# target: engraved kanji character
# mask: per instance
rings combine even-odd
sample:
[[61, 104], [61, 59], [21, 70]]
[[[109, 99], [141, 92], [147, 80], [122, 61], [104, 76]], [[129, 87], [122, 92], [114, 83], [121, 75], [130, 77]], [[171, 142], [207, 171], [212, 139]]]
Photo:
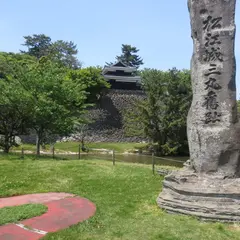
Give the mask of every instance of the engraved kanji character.
[[219, 70], [218, 72], [216, 66], [218, 65], [215, 64], [210, 64], [210, 67], [213, 67], [208, 69], [209, 72], [204, 74], [206, 76], [208, 76], [214, 74], [221, 75], [221, 73]]
[[207, 30], [207, 31], [215, 29], [218, 29], [222, 27], [221, 23], [220, 22], [222, 19], [222, 17], [213, 18], [212, 16], [208, 16], [206, 20], [203, 21], [203, 30]]
[[222, 87], [217, 83], [215, 78], [211, 78], [211, 76], [208, 81], [204, 83], [207, 85], [205, 89], [206, 90], [210, 88], [217, 90], [221, 89]]
[[205, 99], [204, 103], [201, 105], [204, 107], [206, 107], [206, 109], [212, 109], [216, 110], [219, 106], [218, 102], [217, 101], [217, 94], [213, 91], [209, 91], [207, 95], [204, 97]]
[[205, 47], [207, 47], [212, 46], [217, 44], [221, 44], [221, 41], [219, 39], [220, 35], [218, 34], [207, 33], [205, 39], [206, 40]]
[[216, 112], [207, 112], [205, 115], [205, 119], [204, 121], [206, 124], [211, 123], [220, 122], [220, 118], [222, 115], [221, 113], [214, 111]]
[[220, 49], [218, 46], [217, 48], [213, 47], [210, 49], [206, 49], [204, 54], [203, 59], [206, 63], [207, 62], [219, 60], [221, 62], [223, 62], [223, 55], [220, 51]]

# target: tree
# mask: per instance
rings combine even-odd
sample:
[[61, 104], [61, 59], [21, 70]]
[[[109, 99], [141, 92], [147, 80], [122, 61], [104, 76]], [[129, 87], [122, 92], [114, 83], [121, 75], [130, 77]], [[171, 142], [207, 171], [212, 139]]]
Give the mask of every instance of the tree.
[[26, 47], [27, 47], [28, 51], [22, 51], [21, 49], [21, 53], [29, 54], [30, 55], [35, 57], [39, 59], [44, 56], [48, 56], [51, 60], [55, 61], [59, 64], [65, 67], [73, 69], [77, 69], [81, 67], [81, 63], [79, 61], [76, 56], [78, 54], [77, 45], [72, 42], [73, 41], [67, 42], [69, 41], [58, 40], [54, 42], [53, 43], [50, 37], [43, 34], [35, 34], [31, 36], [24, 36], [25, 41], [22, 45]]
[[133, 67], [137, 67], [138, 69], [140, 65], [143, 65], [143, 61], [137, 54], [139, 50], [139, 49], [130, 45], [124, 44], [122, 44], [122, 48], [121, 49], [122, 53], [121, 55], [116, 57], [117, 60], [120, 61], [121, 61], [127, 65]]
[[0, 88], [1, 86], [0, 107], [0, 133], [3, 137], [1, 139], [1, 144], [0, 144], [6, 154], [9, 152], [10, 148], [16, 144], [15, 137], [20, 134], [26, 133], [26, 129], [29, 121], [31, 105], [31, 101], [29, 101], [29, 96], [20, 86], [16, 86], [16, 80], [7, 82], [8, 86], [1, 81]]
[[43, 34], [35, 34], [32, 36], [24, 36], [25, 41], [22, 45], [28, 48], [28, 51], [24, 51], [20, 50], [21, 53], [27, 53], [28, 55], [36, 57], [38, 59], [42, 58], [41, 57], [49, 55], [51, 52], [51, 46], [52, 44], [51, 39], [50, 37]]
[[10, 148], [14, 143], [14, 136], [34, 130], [37, 136], [37, 154], [40, 154], [40, 145], [53, 140], [52, 136], [66, 136], [73, 133], [77, 125], [85, 123], [84, 115], [88, 106], [92, 106], [98, 99], [101, 95], [101, 91], [109, 86], [101, 74], [101, 68], [97, 67], [91, 67], [79, 70], [74, 70], [63, 67], [55, 61], [51, 61], [48, 57], [42, 57], [38, 60], [36, 58], [26, 54], [0, 53], [0, 88], [1, 92], [0, 101], [0, 133], [5, 136], [4, 140], [2, 144], [5, 152], [8, 152]]
[[[157, 147], [156, 151], [160, 154], [166, 155], [171, 154], [185, 154], [188, 152], [188, 148], [186, 130], [186, 121], [187, 115], [191, 102], [191, 91], [190, 74], [188, 70], [184, 70], [180, 71], [174, 68], [166, 72], [153, 69], [146, 69], [141, 73], [142, 77], [142, 84], [147, 96], [146, 99], [135, 103], [135, 111], [132, 111], [126, 115], [125, 121], [125, 128], [128, 133], [135, 134], [142, 134], [151, 139], [153, 143], [157, 143]], [[134, 125], [134, 122], [139, 123]]]
[[60, 64], [61, 64], [66, 67], [72, 69], [78, 69], [81, 67], [81, 63], [79, 61], [76, 57], [77, 53], [78, 55], [77, 45], [72, 42], [72, 41], [69, 42], [65, 41], [59, 40], [51, 44], [51, 52], [53, 59], [54, 60]]
[[132, 101], [132, 104], [130, 108], [126, 109], [123, 113], [123, 124], [124, 132], [125, 136], [130, 137], [138, 137], [142, 138], [147, 137], [145, 133], [145, 126], [143, 122], [142, 111], [145, 107], [143, 106], [147, 103], [146, 99], [141, 99], [143, 100], [138, 100]]
[[[116, 56], [116, 60], [119, 61], [121, 61], [128, 66], [139, 68], [142, 64], [143, 66], [143, 59], [138, 55], [137, 54], [139, 51], [140, 50], [135, 47], [127, 44], [122, 44], [122, 49], [121, 47], [122, 54], [120, 56]], [[111, 65], [114, 63], [110, 62], [112, 63], [106, 63], [107, 65]]]
[[191, 82], [190, 71], [186, 70], [179, 71], [175, 68], [168, 71], [168, 79], [167, 90], [165, 96], [166, 96], [163, 101], [165, 108], [165, 114], [163, 120], [165, 124], [167, 131], [167, 139], [166, 143], [162, 147], [162, 152], [170, 154], [188, 154], [187, 128], [186, 124], [187, 116], [191, 103], [192, 97]]
[[[23, 66], [26, 64], [36, 62], [36, 58], [31, 56], [27, 54], [6, 52], [0, 52], [0, 78], [5, 79], [7, 78], [7, 76], [12, 74], [15, 68], [20, 66], [19, 64], [21, 64]], [[18, 64], [16, 63], [20, 63]]]
[[163, 118], [165, 114], [164, 111], [164, 106], [163, 102], [164, 96], [166, 92], [166, 87], [168, 79], [167, 80], [167, 75], [165, 72], [154, 69], [147, 69], [142, 72], [142, 77], [141, 75], [143, 87], [147, 95], [147, 100], [138, 106], [141, 111], [141, 115], [143, 118], [144, 129], [145, 135], [149, 137], [153, 142], [158, 144], [159, 148], [158, 151], [161, 152], [161, 147], [166, 141], [166, 129], [163, 123]]
[[37, 154], [40, 154], [40, 145], [42, 145], [46, 134], [56, 134], [60, 136], [67, 135], [73, 132], [75, 122], [79, 121], [87, 106], [86, 101], [87, 97], [86, 86], [80, 85], [66, 77], [67, 73], [66, 69], [59, 67], [59, 65], [43, 57], [36, 64], [30, 65], [28, 71], [25, 71], [24, 74], [19, 76], [21, 83], [28, 92], [30, 92], [33, 98], [34, 107], [31, 114], [31, 127], [35, 130], [37, 137], [36, 143], [37, 149]]
[[1, 126], [0, 131], [5, 137], [4, 149], [6, 153], [13, 143], [13, 137], [34, 128], [37, 138], [37, 154], [40, 154], [40, 147], [49, 135], [68, 135], [73, 131], [75, 123], [81, 120], [81, 114], [84, 113], [87, 106], [86, 101], [87, 97], [86, 86], [78, 84], [71, 79], [66, 77], [68, 70], [59, 66], [56, 62], [52, 62], [48, 58], [44, 57], [37, 61], [22, 62], [15, 58], [9, 57], [7, 65], [0, 62], [1, 67], [7, 66], [2, 75], [6, 77], [1, 79], [1, 92], [0, 101], [1, 107], [0, 112], [1, 116], [0, 120]]
[[16, 135], [22, 134], [27, 132], [27, 127], [29, 124], [31, 114], [31, 110], [33, 107], [32, 100], [32, 96], [26, 91], [18, 80], [16, 76], [23, 72], [26, 66], [26, 62], [32, 62], [32, 59], [26, 56], [18, 54], [8, 53], [0, 53], [0, 134], [2, 135], [0, 143], [0, 147], [3, 148], [4, 152], [8, 153], [11, 147], [15, 145], [15, 140]]
[[85, 68], [76, 70], [72, 70], [68, 71], [67, 78], [71, 79], [77, 84], [85, 87], [88, 94], [87, 95], [87, 101], [88, 103], [95, 104], [101, 97], [110, 86], [110, 84], [106, 82], [106, 81], [102, 75], [102, 73], [101, 75], [102, 69], [99, 67], [89, 67]]
[[237, 105], [238, 113], [240, 113], [240, 100], [237, 100]]

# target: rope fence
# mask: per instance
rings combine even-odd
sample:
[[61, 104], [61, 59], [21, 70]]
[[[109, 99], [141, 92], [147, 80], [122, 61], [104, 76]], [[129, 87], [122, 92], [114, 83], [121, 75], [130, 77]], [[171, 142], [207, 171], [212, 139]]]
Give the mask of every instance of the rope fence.
[[40, 155], [37, 155], [35, 149], [29, 150], [31, 149], [18, 148], [18, 150], [11, 150], [10, 154], [15, 155], [19, 158], [23, 159], [27, 156], [32, 156], [36, 158], [36, 159], [47, 158], [58, 160], [87, 160], [96, 159], [103, 160], [112, 161], [113, 166], [115, 166], [117, 161], [118, 162], [141, 163], [145, 164], [152, 165], [152, 173], [155, 174], [156, 170], [156, 166], [166, 165], [171, 166], [182, 167], [185, 160], [188, 159], [180, 160], [171, 158], [161, 157], [155, 156], [153, 152], [152, 155], [134, 154], [119, 154], [112, 149], [99, 149], [87, 148], [86, 151], [82, 151], [81, 145], [80, 145], [62, 147], [57, 149], [54, 145], [49, 147], [48, 149], [41, 149]]

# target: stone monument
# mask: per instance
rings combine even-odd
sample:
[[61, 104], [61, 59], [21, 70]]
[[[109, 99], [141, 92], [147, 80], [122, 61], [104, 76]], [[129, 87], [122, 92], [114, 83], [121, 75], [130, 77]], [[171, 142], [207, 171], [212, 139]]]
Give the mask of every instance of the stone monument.
[[206, 220], [229, 221], [240, 221], [240, 127], [237, 114], [235, 77], [236, 68], [234, 51], [235, 31], [235, 8], [236, 0], [188, 0], [188, 6], [190, 14], [193, 44], [194, 44], [194, 50], [191, 62], [191, 67], [193, 98], [187, 121], [188, 129], [188, 137], [190, 153], [190, 158], [182, 171], [175, 171], [165, 177], [163, 184], [163, 189], [157, 200], [159, 206], [169, 212], [193, 215]]

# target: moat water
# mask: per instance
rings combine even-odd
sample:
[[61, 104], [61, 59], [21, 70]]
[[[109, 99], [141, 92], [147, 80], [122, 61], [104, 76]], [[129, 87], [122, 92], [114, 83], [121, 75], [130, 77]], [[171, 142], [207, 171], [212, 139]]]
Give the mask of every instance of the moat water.
[[[127, 162], [132, 163], [149, 164], [149, 165], [153, 163], [153, 159], [152, 156], [139, 154], [116, 154], [115, 157], [116, 165], [118, 161], [119, 162]], [[170, 156], [172, 157], [154, 157], [154, 161], [155, 165], [161, 165], [170, 166], [183, 167], [183, 163], [190, 158], [188, 157], [174, 157]], [[113, 161], [112, 155], [110, 154], [83, 154], [85, 155], [81, 155], [81, 159], [99, 159]]]

